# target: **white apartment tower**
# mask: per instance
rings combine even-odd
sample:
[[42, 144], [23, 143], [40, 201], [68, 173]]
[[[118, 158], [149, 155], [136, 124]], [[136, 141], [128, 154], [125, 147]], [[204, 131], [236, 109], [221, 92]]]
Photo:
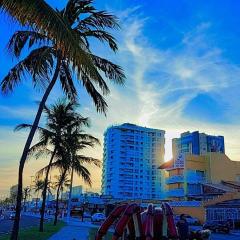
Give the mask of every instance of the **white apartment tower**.
[[109, 127], [104, 134], [104, 147], [102, 181], [102, 194], [114, 196], [114, 198], [125, 199], [162, 199], [161, 171], [157, 168], [164, 162], [164, 157], [165, 131], [157, 129], [148, 128], [135, 125], [134, 124], [124, 123], [125, 124]]

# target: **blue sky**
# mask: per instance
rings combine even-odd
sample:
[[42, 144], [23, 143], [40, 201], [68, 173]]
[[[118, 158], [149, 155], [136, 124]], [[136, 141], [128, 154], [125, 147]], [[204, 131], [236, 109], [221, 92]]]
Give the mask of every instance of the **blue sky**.
[[[94, 44], [97, 53], [102, 56], [106, 56], [123, 67], [127, 75], [127, 79], [125, 87], [110, 85], [111, 93], [107, 98], [109, 105], [107, 118], [96, 113], [91, 101], [84, 91], [79, 87], [80, 94], [81, 112], [92, 119], [92, 127], [89, 131], [102, 139], [102, 135], [107, 126], [118, 123], [131, 122], [145, 126], [154, 127], [166, 130], [166, 159], [171, 158], [171, 138], [186, 130], [197, 130], [208, 133], [225, 136], [226, 152], [229, 157], [234, 160], [239, 160], [240, 148], [239, 138], [240, 134], [239, 126], [240, 108], [239, 98], [240, 92], [240, 49], [239, 45], [240, 33], [240, 4], [238, 0], [225, 0], [221, 1], [213, 0], [204, 1], [198, 0], [163, 0], [159, 1], [151, 0], [113, 0], [109, 1], [95, 0], [96, 6], [100, 9], [105, 9], [114, 13], [119, 17], [122, 28], [119, 32], [114, 32], [119, 44], [119, 52], [115, 55], [110, 53], [105, 47]], [[15, 125], [24, 122], [31, 123], [36, 111], [36, 103], [41, 97], [43, 93], [39, 90], [33, 90], [30, 79], [27, 79], [23, 84], [15, 89], [14, 93], [4, 96], [0, 94], [0, 194], [6, 194], [10, 184], [16, 182], [17, 165], [27, 133], [12, 133]], [[0, 78], [2, 79], [16, 61], [6, 52], [6, 45], [9, 38], [20, 27], [5, 16], [1, 15], [0, 42]], [[45, 165], [46, 161], [37, 162], [33, 160], [27, 164], [25, 172], [25, 184], [29, 183], [30, 177], [36, 170]], [[63, 94], [57, 85], [49, 99], [50, 103]], [[94, 188], [99, 190], [101, 169], [93, 172], [96, 177]], [[50, 0], [50, 4], [55, 7], [64, 5], [64, 1], [58, 1]], [[95, 151], [90, 151], [91, 155], [101, 158], [101, 147]], [[75, 184], [80, 184], [78, 179]]]

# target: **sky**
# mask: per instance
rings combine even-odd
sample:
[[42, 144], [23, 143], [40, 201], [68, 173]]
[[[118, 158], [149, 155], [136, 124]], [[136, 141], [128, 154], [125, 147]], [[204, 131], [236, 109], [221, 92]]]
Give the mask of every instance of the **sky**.
[[[79, 102], [81, 106], [79, 110], [82, 115], [90, 117], [91, 121], [91, 128], [86, 130], [102, 141], [104, 132], [108, 126], [129, 122], [148, 127], [158, 128], [166, 131], [165, 160], [171, 159], [171, 138], [178, 137], [181, 132], [198, 130], [210, 134], [224, 136], [226, 153], [232, 160], [240, 160], [240, 104], [239, 100], [240, 90], [240, 49], [239, 45], [240, 33], [240, 2], [236, 0], [210, 0], [206, 1], [198, 0], [110, 0], [95, 0], [95, 6], [99, 9], [104, 9], [113, 13], [120, 19], [121, 30], [113, 33], [117, 39], [119, 47], [117, 54], [112, 53], [104, 46], [98, 43], [93, 43], [94, 49], [97, 54], [107, 58], [122, 66], [127, 76], [125, 86], [109, 84], [111, 92], [106, 98], [109, 106], [107, 116], [97, 113], [91, 100], [79, 85]], [[40, 89], [33, 89], [30, 77], [20, 85], [16, 87], [13, 93], [6, 95], [0, 94], [0, 198], [7, 196], [10, 186], [17, 183], [18, 162], [27, 136], [27, 132], [13, 132], [14, 127], [21, 123], [32, 123], [37, 109], [37, 104], [43, 93]], [[7, 43], [12, 34], [21, 28], [6, 16], [1, 13], [0, 18], [1, 27], [0, 32], [0, 80], [4, 77], [12, 66], [17, 62], [6, 50]], [[34, 175], [36, 171], [47, 164], [47, 159], [36, 160], [32, 159], [26, 163], [24, 174], [24, 183], [26, 187], [30, 182], [30, 176]], [[93, 179], [93, 191], [99, 191], [101, 183], [101, 169], [90, 167]], [[52, 103], [63, 94], [60, 87], [56, 85], [47, 102]], [[88, 151], [87, 154], [102, 159], [102, 146]], [[65, 1], [48, 0], [49, 5], [60, 8], [65, 5]], [[82, 180], [75, 176], [74, 185], [83, 184]], [[45, 124], [43, 118], [40, 124]]]

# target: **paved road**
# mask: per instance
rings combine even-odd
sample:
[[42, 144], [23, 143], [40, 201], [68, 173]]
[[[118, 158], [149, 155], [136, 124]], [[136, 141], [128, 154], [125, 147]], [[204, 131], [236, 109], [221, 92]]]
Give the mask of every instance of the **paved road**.
[[[21, 217], [20, 228], [25, 228], [33, 226], [37, 226], [39, 223], [39, 219], [35, 217], [25, 216], [23, 216]], [[6, 234], [7, 233], [11, 231], [13, 223], [13, 220], [0, 220], [0, 235]]]
[[225, 239], [230, 240], [238, 240], [240, 239], [240, 235], [230, 234], [212, 234], [211, 236], [211, 240], [227, 240]]

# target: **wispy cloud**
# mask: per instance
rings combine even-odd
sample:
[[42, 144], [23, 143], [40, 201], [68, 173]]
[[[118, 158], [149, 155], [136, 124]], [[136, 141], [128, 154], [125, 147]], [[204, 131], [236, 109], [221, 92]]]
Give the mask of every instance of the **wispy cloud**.
[[[91, 103], [80, 110], [84, 116], [89, 116], [92, 120], [92, 127], [89, 131], [103, 141], [103, 133], [109, 125], [126, 122], [130, 122], [145, 126], [158, 128], [166, 130], [166, 160], [171, 156], [171, 139], [178, 136], [182, 132], [188, 130], [199, 130], [210, 134], [225, 135], [227, 153], [233, 160], [239, 160], [240, 150], [239, 146], [240, 126], [235, 121], [240, 115], [238, 97], [240, 93], [238, 89], [240, 72], [240, 67], [228, 61], [224, 57], [222, 50], [216, 46], [213, 39], [209, 37], [208, 33], [212, 27], [210, 22], [201, 22], [187, 32], [181, 32], [182, 38], [176, 46], [169, 48], [165, 48], [153, 46], [150, 38], [144, 32], [148, 20], [141, 11], [139, 6], [133, 9], [127, 9], [117, 14], [120, 18], [122, 23], [122, 30], [118, 37], [119, 47], [119, 53], [112, 58], [125, 69], [127, 79], [125, 87], [111, 86], [111, 93], [107, 98], [109, 109], [107, 118], [97, 113]], [[191, 116], [186, 110], [190, 102], [202, 93], [207, 94], [217, 101], [224, 99], [227, 106], [222, 106], [233, 123], [217, 123], [199, 120], [194, 117], [194, 111]], [[34, 114], [28, 109], [17, 109], [0, 106], [0, 110], [5, 112], [12, 116], [32, 118]], [[3, 148], [9, 144], [21, 146], [16, 135], [8, 134], [7, 138], [7, 145], [3, 137], [1, 152], [6, 156], [7, 152]], [[90, 167], [94, 179], [93, 188], [100, 188], [101, 169]], [[94, 157], [102, 158], [102, 146], [87, 152]], [[11, 156], [11, 164], [17, 164], [17, 157], [21, 153], [17, 146], [16, 154]], [[31, 167], [35, 170], [44, 164], [32, 162]], [[25, 172], [30, 176], [33, 171], [28, 167]], [[55, 92], [52, 96], [58, 96], [60, 92]], [[78, 184], [83, 183], [77, 177]]]
[[[109, 111], [107, 119], [98, 118], [97, 128], [100, 136], [103, 130], [109, 125], [114, 123], [131, 122], [146, 126], [159, 128], [167, 130], [167, 159], [171, 154], [171, 149], [170, 138], [178, 136], [180, 132], [188, 130], [197, 130], [204, 131], [211, 134], [220, 134], [225, 135], [227, 152], [233, 159], [238, 159], [239, 152], [235, 143], [238, 124], [220, 124], [209, 121], [202, 122], [187, 114], [185, 110], [189, 103], [200, 94], [208, 94], [217, 100], [220, 99], [225, 99], [225, 94], [235, 88], [239, 83], [240, 70], [239, 66], [229, 62], [224, 58], [221, 50], [214, 45], [214, 40], [208, 37], [208, 32], [211, 27], [211, 23], [207, 22], [200, 23], [190, 30], [184, 33], [181, 41], [174, 48], [162, 49], [160, 45], [158, 48], [152, 46], [151, 41], [144, 33], [145, 25], [148, 19], [143, 17], [138, 6], [137, 10], [128, 9], [121, 14], [122, 18], [122, 33], [119, 40], [120, 44], [120, 52], [117, 58], [118, 62], [123, 66], [127, 74], [127, 82], [124, 90], [119, 91], [119, 88], [112, 87], [112, 93], [108, 99], [109, 105]], [[233, 104], [234, 95], [228, 95], [227, 104]], [[94, 116], [91, 118], [96, 119], [96, 115], [86, 111], [87, 115]], [[237, 130], [228, 132], [224, 129], [233, 129]], [[229, 117], [234, 119], [234, 115]]]

